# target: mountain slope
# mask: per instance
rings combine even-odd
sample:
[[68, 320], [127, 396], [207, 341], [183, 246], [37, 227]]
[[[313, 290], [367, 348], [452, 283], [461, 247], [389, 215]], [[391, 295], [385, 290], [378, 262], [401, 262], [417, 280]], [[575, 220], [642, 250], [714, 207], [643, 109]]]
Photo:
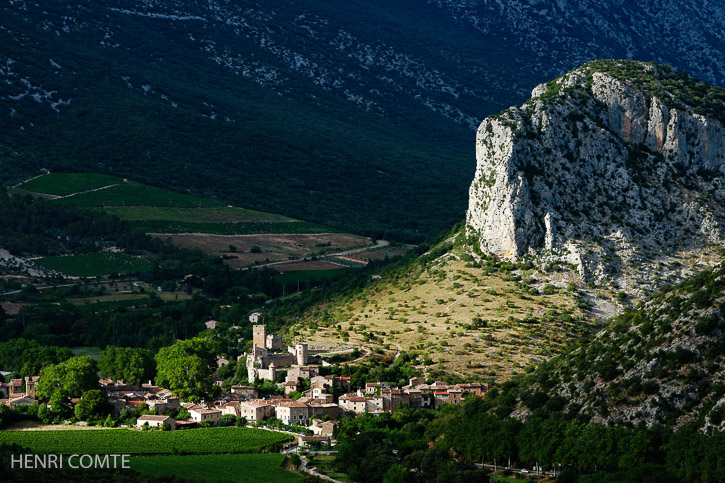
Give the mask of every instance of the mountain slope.
[[39, 168], [100, 171], [204, 195], [214, 195], [226, 201], [373, 234], [388, 231], [403, 238], [420, 239], [454, 224], [465, 205], [465, 188], [473, 168], [468, 161], [470, 130], [482, 116], [524, 99], [532, 86], [594, 57], [632, 57], [671, 63], [712, 82], [723, 83], [723, 63], [715, 53], [723, 51], [723, 8], [700, 0], [681, 2], [641, 2], [636, 9], [617, 1], [576, 3], [546, 1], [523, 3], [416, 1], [410, 0], [349, 2], [344, 9], [326, 2], [211, 2], [185, 1], [31, 2], [15, 0], [1, 7], [0, 36], [0, 126], [5, 134], [0, 147], [3, 177], [16, 179]]
[[581, 338], [599, 327], [587, 311], [588, 306], [573, 283], [567, 287], [565, 280], [575, 275], [567, 269], [535, 270], [532, 264], [517, 264], [475, 254], [479, 261], [474, 260], [475, 245], [458, 231], [424, 253], [411, 253], [398, 263], [387, 267], [353, 290], [335, 294], [305, 311], [270, 316], [292, 326], [291, 331], [313, 344], [363, 347], [371, 353], [380, 352], [392, 358], [404, 352], [419, 359], [415, 364], [422, 373], [433, 379], [456, 378], [503, 382], [529, 366], [534, 367], [566, 349]]
[[629, 61], [594, 61], [534, 90], [531, 101], [484, 120], [477, 133], [477, 172], [470, 189], [467, 223], [469, 232], [479, 237], [482, 251], [510, 258], [532, 256], [545, 261], [557, 260], [575, 265], [583, 279], [638, 293], [662, 283], [658, 277], [677, 279], [699, 269], [696, 265], [718, 259], [717, 248], [723, 241], [720, 227], [724, 219], [725, 179], [725, 91], [661, 66]]
[[690, 279], [677, 287], [666, 289], [635, 310], [628, 311], [616, 318], [589, 343], [577, 347], [540, 368], [528, 381], [521, 384], [519, 397], [523, 402], [515, 414], [525, 415], [545, 406], [556, 406], [552, 400], [560, 401], [560, 409], [574, 415], [578, 414], [590, 416], [593, 421], [608, 424], [665, 424], [676, 427], [691, 422], [702, 428], [722, 431], [725, 427], [725, 322], [723, 306], [725, 283], [725, 265]]

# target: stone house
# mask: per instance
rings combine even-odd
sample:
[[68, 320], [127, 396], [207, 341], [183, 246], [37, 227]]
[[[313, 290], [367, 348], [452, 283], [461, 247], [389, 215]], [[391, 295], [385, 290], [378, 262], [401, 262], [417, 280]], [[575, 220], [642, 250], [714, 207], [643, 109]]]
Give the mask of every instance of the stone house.
[[310, 408], [304, 403], [293, 401], [282, 403], [275, 407], [275, 417], [281, 420], [284, 424], [306, 426], [310, 415]]
[[367, 406], [367, 398], [353, 394], [345, 394], [339, 398], [339, 407], [345, 410], [354, 412], [356, 414], [360, 414], [366, 412]]
[[326, 435], [315, 435], [311, 436], [299, 436], [299, 447], [322, 446], [330, 446], [330, 437]]
[[136, 428], [141, 429], [146, 423], [149, 428], [162, 427], [167, 423], [171, 430], [176, 430], [176, 421], [172, 418], [168, 416], [150, 415], [143, 415], [138, 418], [136, 424]]
[[337, 423], [334, 421], [328, 421], [314, 420], [311, 426], [310, 425], [310, 430], [316, 435], [331, 436], [333, 435], [334, 429]]
[[222, 411], [220, 410], [205, 409], [199, 408], [193, 408], [188, 410], [192, 420], [198, 423], [209, 421], [212, 425], [217, 426], [221, 424]]
[[251, 401], [247, 402], [239, 402], [239, 417], [244, 417], [250, 423], [257, 423], [272, 415], [273, 411], [273, 406], [255, 401]]

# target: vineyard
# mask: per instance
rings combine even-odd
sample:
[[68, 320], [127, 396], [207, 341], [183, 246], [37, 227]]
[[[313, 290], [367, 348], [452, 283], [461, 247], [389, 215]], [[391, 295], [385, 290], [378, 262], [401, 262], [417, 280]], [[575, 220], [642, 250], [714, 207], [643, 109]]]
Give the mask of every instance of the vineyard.
[[126, 182], [97, 191], [91, 191], [65, 198], [54, 200], [55, 203], [85, 207], [126, 206], [184, 207], [189, 208], [207, 206], [218, 206], [222, 203], [211, 200], [199, 198], [154, 187], [136, 183]]
[[103, 208], [107, 213], [118, 216], [121, 220], [146, 221], [151, 220], [193, 222], [218, 223], [259, 222], [274, 223], [291, 222], [296, 220], [284, 216], [237, 207], [227, 206], [215, 206], [191, 208], [170, 207], [134, 206], [123, 206], [111, 207], [107, 206]]
[[204, 233], [224, 235], [267, 234], [289, 234], [338, 232], [339, 231], [308, 222], [296, 221], [274, 223], [262, 222], [218, 223], [188, 222], [155, 220], [133, 222], [135, 226], [146, 233]]
[[135, 227], [148, 233], [205, 233], [221, 235], [283, 233], [322, 233], [338, 231], [313, 223], [301, 221], [278, 215], [224, 205], [218, 201], [196, 197], [134, 182], [130, 182], [111, 176], [89, 173], [53, 173], [29, 180], [17, 188], [36, 193], [64, 196], [53, 201], [58, 204], [100, 209], [117, 216], [122, 220], [133, 222]]
[[169, 456], [135, 457], [131, 459], [131, 468], [144, 475], [151, 476], [175, 477], [207, 481], [262, 482], [270, 483], [281, 482], [295, 482], [302, 481], [303, 477], [281, 468], [286, 456], [279, 454], [267, 453], [268, 454], [215, 455]]
[[35, 453], [74, 454], [189, 454], [252, 453], [271, 448], [280, 443], [290, 440], [290, 436], [269, 431], [245, 428], [211, 428], [165, 432], [161, 431], [141, 431], [117, 429], [113, 430], [79, 431], [0, 431], [0, 444], [17, 444]]
[[105, 187], [120, 183], [124, 180], [120, 178], [101, 174], [91, 173], [53, 173], [32, 179], [17, 187], [26, 191], [59, 196], [66, 196], [71, 194]]

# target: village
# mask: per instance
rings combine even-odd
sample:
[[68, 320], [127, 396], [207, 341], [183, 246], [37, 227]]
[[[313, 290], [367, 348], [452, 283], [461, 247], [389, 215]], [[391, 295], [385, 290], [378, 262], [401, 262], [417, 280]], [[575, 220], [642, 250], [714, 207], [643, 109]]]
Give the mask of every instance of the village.
[[[421, 378], [411, 378], [406, 386], [393, 387], [386, 381], [369, 382], [354, 391], [349, 377], [321, 375], [320, 367], [329, 366], [318, 354], [324, 351], [308, 349], [308, 343], [298, 342], [292, 346], [286, 346], [279, 335], [268, 333], [266, 324], [256, 324], [261, 318], [259, 312], [250, 315], [250, 322], [254, 323], [252, 347], [249, 353], [240, 355], [238, 359], [246, 364], [249, 385], [235, 385], [212, 399], [195, 402], [182, 401], [169, 390], [149, 382], [138, 386], [103, 378], [99, 379], [99, 387], [113, 407], [114, 415], [143, 408], [145, 413], [136, 418], [135, 428], [142, 429], [180, 430], [199, 427], [221, 426], [227, 414], [246, 425], [259, 426], [273, 417], [286, 427], [307, 433], [300, 436], [299, 445], [331, 446], [335, 444], [333, 435], [337, 420], [344, 413], [377, 415], [392, 411], [403, 403], [413, 408], [436, 408], [446, 404], [459, 404], [467, 394], [483, 398], [488, 388], [486, 384], [477, 383], [461, 384], [427, 383]], [[15, 408], [40, 404], [35, 395], [40, 376], [12, 379], [7, 383], [0, 383], [0, 404]], [[255, 383], [265, 379], [274, 383], [285, 392], [261, 397]], [[220, 368], [230, 362], [226, 359], [218, 356], [217, 363]], [[171, 417], [172, 413], [188, 415], [185, 419]], [[81, 400], [75, 397], [71, 402], [75, 405]], [[221, 387], [222, 380], [216, 378], [215, 383]]]

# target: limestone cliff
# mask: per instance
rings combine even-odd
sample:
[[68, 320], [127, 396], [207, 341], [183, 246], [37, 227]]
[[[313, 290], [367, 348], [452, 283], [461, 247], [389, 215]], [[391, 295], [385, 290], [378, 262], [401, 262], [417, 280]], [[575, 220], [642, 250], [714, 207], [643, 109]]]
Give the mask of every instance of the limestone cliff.
[[725, 168], [725, 90], [708, 85], [666, 67], [630, 61], [593, 61], [550, 83], [537, 86], [528, 102], [484, 120], [478, 129], [476, 143], [477, 169], [470, 191], [467, 227], [469, 235], [479, 236], [481, 250], [511, 259], [530, 256], [541, 261], [561, 261], [575, 265], [583, 278], [589, 281], [615, 281], [625, 272], [637, 271], [644, 262], [683, 252], [696, 253], [722, 245]]

